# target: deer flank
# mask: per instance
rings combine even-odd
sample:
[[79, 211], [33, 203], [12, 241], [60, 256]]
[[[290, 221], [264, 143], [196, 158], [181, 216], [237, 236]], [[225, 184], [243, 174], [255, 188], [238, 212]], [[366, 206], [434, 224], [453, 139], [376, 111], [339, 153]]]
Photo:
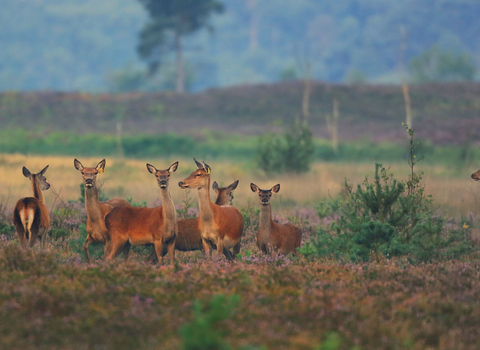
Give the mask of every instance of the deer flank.
[[233, 256], [239, 253], [241, 237], [244, 227], [243, 216], [235, 207], [228, 205], [221, 206], [211, 202], [209, 189], [210, 187], [210, 167], [204, 163], [202, 164], [194, 159], [197, 166], [197, 170], [193, 172], [185, 179], [179, 182], [179, 186], [184, 189], [189, 188], [198, 188], [200, 214], [198, 220], [198, 227], [202, 240], [202, 244], [206, 255], [209, 256], [211, 247], [216, 245], [218, 254], [224, 254], [227, 258], [232, 253], [224, 251], [233, 248]]
[[147, 164], [147, 170], [156, 177], [158, 186], [160, 187], [160, 196], [162, 204], [160, 207], [152, 208], [120, 207], [113, 210], [105, 217], [105, 224], [109, 231], [111, 240], [111, 249], [109, 253], [106, 257], [106, 260], [110, 260], [120, 253], [123, 248], [125, 260], [128, 260], [128, 254], [131, 245], [143, 245], [152, 244], [154, 245], [157, 256], [162, 256], [163, 246], [167, 247], [171, 261], [173, 261], [175, 256], [175, 240], [177, 235], [178, 229], [175, 206], [169, 192], [168, 187], [170, 175], [177, 170], [178, 162], [174, 162], [167, 170], [157, 170], [154, 166]]

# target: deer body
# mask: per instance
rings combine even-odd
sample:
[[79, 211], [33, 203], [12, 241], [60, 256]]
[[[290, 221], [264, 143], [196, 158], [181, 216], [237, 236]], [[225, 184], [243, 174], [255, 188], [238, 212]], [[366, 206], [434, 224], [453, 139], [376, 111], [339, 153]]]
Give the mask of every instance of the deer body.
[[87, 215], [87, 221], [86, 225], [87, 237], [83, 245], [87, 260], [90, 264], [91, 260], [89, 253], [89, 245], [94, 242], [105, 245], [105, 256], [110, 248], [110, 237], [104, 221], [106, 214], [107, 214], [116, 207], [131, 206], [126, 200], [120, 199], [112, 199], [106, 202], [100, 202], [98, 189], [96, 185], [96, 178], [99, 173], [103, 173], [106, 163], [105, 159], [99, 162], [96, 167], [85, 167], [75, 158], [74, 163], [75, 168], [82, 173], [82, 179], [84, 183], [85, 191], [85, 208]]
[[211, 202], [209, 190], [210, 184], [210, 167], [204, 163], [203, 165], [195, 160], [198, 169], [183, 181], [179, 182], [180, 188], [198, 188], [199, 208], [200, 214], [198, 220], [198, 227], [202, 240], [203, 249], [207, 255], [210, 255], [210, 247], [216, 245], [218, 254], [224, 254], [228, 259], [232, 252], [226, 251], [232, 248], [235, 255], [239, 253], [241, 237], [244, 227], [243, 216], [236, 208], [230, 205], [225, 205], [221, 206]]
[[29, 178], [31, 182], [33, 191], [33, 197], [25, 197], [18, 200], [14, 208], [13, 215], [13, 222], [20, 240], [22, 248], [33, 247], [38, 236], [41, 241], [41, 248], [44, 250], [46, 238], [50, 223], [49, 213], [44, 201], [42, 190], [46, 190], [51, 187], [44, 176], [43, 176], [49, 166], [47, 165], [42, 171], [37, 174], [33, 174], [25, 167], [22, 169], [24, 176]]
[[116, 208], [105, 217], [105, 224], [110, 233], [111, 243], [111, 249], [106, 259], [109, 260], [119, 254], [123, 247], [126, 261], [128, 258], [128, 253], [130, 245], [143, 245], [154, 244], [157, 256], [162, 256], [163, 247], [166, 246], [168, 250], [170, 258], [173, 262], [175, 254], [174, 251], [178, 227], [174, 204], [168, 189], [168, 182], [170, 174], [177, 170], [178, 165], [178, 161], [170, 166], [168, 170], [159, 170], [147, 163], [147, 170], [156, 176], [160, 189], [161, 206], [156, 208], [146, 208], [122, 207]]
[[[181, 219], [177, 220], [178, 228], [178, 233], [175, 242], [175, 249], [179, 251], [190, 251], [203, 250], [202, 238], [199, 227], [199, 218], [192, 218], [190, 219]], [[215, 181], [212, 187], [217, 195], [215, 204], [222, 206], [223, 205], [229, 205], [233, 199], [233, 192], [236, 188], [238, 184], [238, 180], [226, 187], [219, 187]], [[157, 253], [153, 252], [152, 253], [147, 260], [155, 261]], [[227, 259], [232, 260], [233, 256], [229, 251], [225, 250]], [[161, 255], [164, 256], [167, 254], [167, 250], [165, 246]]]
[[276, 193], [280, 190], [280, 185], [276, 185], [270, 190], [262, 190], [252, 183], [251, 186], [252, 191], [259, 194], [261, 204], [259, 228], [257, 234], [257, 245], [260, 250], [266, 254], [272, 254], [273, 250], [285, 255], [291, 253], [295, 255], [297, 254], [296, 250], [301, 244], [302, 234], [299, 228], [294, 225], [289, 223], [282, 225], [278, 224], [273, 221], [270, 200], [272, 193]]

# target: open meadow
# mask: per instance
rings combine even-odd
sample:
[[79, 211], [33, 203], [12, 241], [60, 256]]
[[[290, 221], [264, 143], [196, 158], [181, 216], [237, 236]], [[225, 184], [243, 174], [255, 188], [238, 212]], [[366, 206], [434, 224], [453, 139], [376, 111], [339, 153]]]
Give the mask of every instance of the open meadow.
[[[311, 171], [303, 175], [265, 176], [249, 162], [204, 160], [212, 167], [212, 179], [222, 185], [241, 180], [234, 194], [234, 205], [241, 209], [246, 224], [240, 253], [234, 263], [227, 263], [222, 255], [209, 261], [199, 252], [177, 252], [176, 264], [154, 265], [144, 262], [151, 248], [134, 247], [126, 264], [121, 257], [111, 262], [103, 262], [103, 246], [93, 243], [90, 250], [95, 262], [86, 264], [81, 244], [85, 238], [85, 211], [79, 202], [81, 175], [73, 166], [73, 157], [9, 155], [0, 155], [0, 175], [4, 182], [0, 195], [2, 207], [2, 229], [0, 241], [0, 335], [2, 348], [99, 349], [364, 349], [476, 349], [480, 347], [480, 267], [475, 249], [453, 259], [415, 263], [406, 255], [354, 262], [331, 253], [323, 256], [311, 252], [312, 243], [319, 253], [324, 244], [320, 242], [321, 233], [338, 219], [339, 213], [325, 209], [348, 196], [344, 185], [345, 177], [355, 187], [367, 176], [372, 180], [375, 168], [374, 163], [315, 163]], [[105, 196], [128, 198], [138, 205], [159, 206], [159, 189], [154, 178], [146, 169], [146, 161], [163, 170], [176, 160], [180, 163], [170, 182], [170, 192], [181, 215], [198, 216], [196, 190], [181, 190], [176, 184], [196, 168], [192, 159], [119, 159], [108, 157], [104, 173], [99, 176]], [[424, 172], [425, 191], [433, 196], [435, 216], [444, 218], [447, 224], [443, 230], [463, 232], [470, 246], [475, 246], [480, 212], [480, 185], [469, 178], [472, 172], [478, 170], [420, 163], [417, 170]], [[49, 168], [45, 175], [53, 187], [44, 193], [53, 220], [45, 252], [41, 252], [38, 244], [28, 253], [23, 252], [11, 225], [11, 210], [17, 198], [31, 194], [30, 182], [20, 173], [23, 165], [36, 172], [48, 164]], [[303, 249], [298, 257], [289, 256], [265, 257], [255, 245], [259, 206], [257, 197], [250, 189], [250, 181], [266, 189], [280, 182], [282, 190], [271, 200], [275, 219], [281, 222], [291, 221], [301, 228], [303, 235]], [[383, 164], [398, 178], [408, 177], [408, 164]], [[85, 166], [95, 166], [101, 159], [79, 158]]]

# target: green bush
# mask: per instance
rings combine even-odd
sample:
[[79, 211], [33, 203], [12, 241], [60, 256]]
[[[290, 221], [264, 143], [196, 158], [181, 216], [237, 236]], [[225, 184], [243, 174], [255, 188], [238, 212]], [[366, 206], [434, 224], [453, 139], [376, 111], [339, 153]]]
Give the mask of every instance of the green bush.
[[238, 304], [240, 297], [237, 295], [232, 295], [228, 297], [220, 294], [213, 297], [206, 308], [199, 300], [195, 300], [194, 305], [194, 313], [192, 322], [185, 325], [181, 328], [180, 332], [183, 342], [182, 348], [186, 350], [214, 350], [231, 349], [230, 345], [222, 339], [226, 333], [226, 329], [221, 324], [226, 320], [232, 316], [234, 309]]
[[454, 258], [459, 258], [463, 255], [471, 253], [474, 249], [468, 242], [465, 231], [447, 231], [444, 227], [443, 218], [435, 217], [431, 208], [433, 199], [424, 192], [423, 173], [415, 173], [415, 166], [420, 159], [416, 157], [416, 145], [413, 140], [414, 134], [413, 129], [407, 128], [410, 138], [409, 160], [410, 174], [407, 179], [399, 181], [380, 164], [375, 164], [375, 174], [373, 184], [366, 178], [363, 183], [358, 185], [356, 191], [345, 179], [345, 187], [351, 197], [344, 205], [337, 205], [340, 209], [340, 218], [331, 225], [334, 235], [320, 228], [313, 242], [319, 256], [326, 256], [354, 261], [369, 261], [372, 257], [377, 261], [385, 257], [408, 255], [410, 262], [423, 262]]
[[260, 137], [257, 149], [257, 166], [268, 174], [277, 173], [303, 173], [309, 170], [314, 157], [314, 147], [312, 133], [310, 128], [306, 122], [296, 120], [286, 132], [282, 135], [270, 134], [272, 133], [265, 134]]

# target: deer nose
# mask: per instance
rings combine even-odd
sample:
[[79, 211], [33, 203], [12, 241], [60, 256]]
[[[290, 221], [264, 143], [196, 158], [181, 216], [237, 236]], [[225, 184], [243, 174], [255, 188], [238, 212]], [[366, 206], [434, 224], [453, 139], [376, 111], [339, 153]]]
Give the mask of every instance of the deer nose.
[[179, 181], [178, 184], [179, 187], [182, 187], [183, 185], [183, 181]]

